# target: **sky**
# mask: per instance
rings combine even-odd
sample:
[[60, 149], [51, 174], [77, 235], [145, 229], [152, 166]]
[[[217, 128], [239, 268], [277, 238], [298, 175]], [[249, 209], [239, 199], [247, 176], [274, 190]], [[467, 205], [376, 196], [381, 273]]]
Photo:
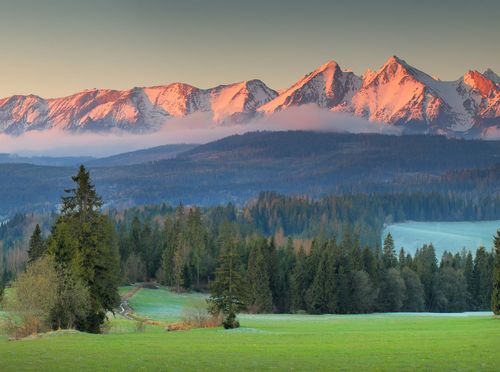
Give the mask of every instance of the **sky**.
[[368, 68], [377, 69], [390, 55], [397, 55], [412, 65], [444, 80], [455, 80], [469, 69], [485, 70], [488, 66], [500, 74], [500, 4], [498, 0], [490, 1], [434, 0], [406, 1], [382, 0], [378, 1], [260, 0], [247, 1], [227, 0], [184, 0], [180, 1], [156, 0], [0, 0], [0, 34], [2, 38], [0, 60], [0, 98], [16, 94], [36, 94], [47, 98], [64, 96], [84, 89], [99, 88], [127, 89], [136, 86], [150, 86], [180, 81], [204, 88], [258, 77], [274, 89], [285, 88], [316, 67], [333, 58], [341, 67], [361, 74]]

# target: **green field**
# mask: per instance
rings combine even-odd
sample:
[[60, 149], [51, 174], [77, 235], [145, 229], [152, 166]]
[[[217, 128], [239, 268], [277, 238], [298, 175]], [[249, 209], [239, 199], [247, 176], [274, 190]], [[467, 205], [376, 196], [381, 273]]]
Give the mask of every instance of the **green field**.
[[181, 315], [183, 307], [191, 301], [206, 298], [206, 296], [198, 293], [175, 293], [162, 288], [158, 289], [142, 289], [133, 296], [129, 301], [130, 305], [138, 315], [156, 320], [167, 321], [178, 321]]
[[417, 248], [421, 248], [425, 244], [432, 243], [436, 249], [437, 258], [440, 259], [445, 250], [455, 253], [464, 248], [473, 252], [480, 246], [485, 246], [488, 250], [492, 248], [493, 237], [500, 226], [500, 220], [494, 221], [485, 221], [471, 222], [467, 221], [455, 222], [408, 222], [392, 224], [385, 227], [383, 232], [382, 239], [390, 232], [394, 239], [395, 245], [398, 250], [402, 247], [408, 252], [413, 255]]
[[[135, 322], [118, 317], [112, 321], [108, 334], [92, 335], [71, 331], [48, 334], [42, 337], [8, 342], [4, 336], [0, 341], [0, 371], [47, 370], [145, 370], [213, 370], [347, 370], [478, 370], [495, 371], [500, 364], [500, 319], [487, 316], [438, 317], [414, 315], [375, 314], [371, 315], [326, 315], [322, 316], [300, 315], [244, 315], [240, 317], [243, 328], [235, 330], [209, 329], [169, 332], [158, 326], [147, 326], [145, 332], [137, 332]], [[165, 290], [141, 289], [130, 302], [139, 307], [139, 315], [176, 320], [183, 304], [199, 294], [175, 295]]]

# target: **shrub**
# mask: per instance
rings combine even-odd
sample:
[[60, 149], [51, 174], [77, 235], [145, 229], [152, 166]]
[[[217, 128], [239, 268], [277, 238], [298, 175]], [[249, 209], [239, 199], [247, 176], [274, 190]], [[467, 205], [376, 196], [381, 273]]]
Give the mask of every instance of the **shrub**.
[[81, 280], [73, 275], [69, 271], [58, 268], [52, 256], [48, 255], [40, 258], [29, 264], [25, 272], [19, 275], [12, 285], [12, 295], [5, 300], [5, 308], [8, 313], [6, 325], [10, 335], [14, 338], [24, 337], [33, 334], [61, 328], [73, 328], [78, 320], [84, 317], [90, 305], [90, 294], [88, 289]]
[[188, 325], [192, 328], [205, 328], [221, 326], [222, 318], [221, 314], [214, 315], [210, 313], [207, 307], [207, 304], [205, 300], [200, 299], [191, 301], [183, 308], [182, 315], [182, 320], [184, 324]]
[[57, 300], [58, 276], [53, 259], [47, 256], [40, 259], [29, 265], [24, 273], [20, 274], [12, 286], [12, 295], [8, 297], [5, 307], [9, 314], [7, 318], [7, 328], [12, 337], [16, 338], [23, 337], [36, 333], [50, 330], [51, 318], [51, 311], [55, 307]]

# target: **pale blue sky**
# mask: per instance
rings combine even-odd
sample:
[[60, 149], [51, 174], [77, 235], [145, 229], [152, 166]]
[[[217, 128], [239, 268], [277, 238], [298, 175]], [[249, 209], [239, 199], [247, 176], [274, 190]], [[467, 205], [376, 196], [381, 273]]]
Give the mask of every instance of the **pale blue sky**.
[[59, 0], [0, 0], [0, 33], [2, 37], [0, 65], [0, 97], [16, 94], [36, 94], [48, 97], [62, 96], [87, 88], [123, 88], [163, 84], [180, 81], [203, 87], [255, 78], [259, 78], [275, 89], [286, 87], [303, 75], [330, 59], [336, 60], [343, 67], [361, 73], [367, 68], [377, 69], [390, 55], [396, 54], [414, 66], [443, 79], [456, 79], [468, 69], [483, 70], [489, 66], [500, 73], [500, 2], [496, 1], [393, 1], [325, 1], [313, 0], [263, 1], [193, 0], [171, 1], [149, 0], [89, 0], [81, 1]]

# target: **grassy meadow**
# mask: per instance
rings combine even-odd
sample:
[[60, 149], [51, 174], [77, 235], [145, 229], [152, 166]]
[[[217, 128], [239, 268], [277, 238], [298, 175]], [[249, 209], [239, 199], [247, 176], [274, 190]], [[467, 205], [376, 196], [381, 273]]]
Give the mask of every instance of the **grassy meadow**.
[[[0, 339], [0, 371], [47, 370], [65, 370], [78, 368], [84, 370], [142, 370], [146, 371], [163, 370], [179, 371], [184, 370], [347, 370], [476, 370], [495, 371], [500, 364], [500, 319], [489, 316], [438, 316], [387, 314], [368, 315], [244, 315], [240, 317], [242, 327], [236, 330], [210, 329], [170, 332], [164, 331], [164, 325], [147, 325], [144, 330], [138, 330], [137, 322], [117, 316], [111, 319], [108, 333], [99, 335], [86, 334], [73, 331], [55, 332], [18, 341], [8, 341], [4, 334]], [[131, 298], [130, 303], [138, 315], [167, 322], [178, 320], [184, 304], [195, 298], [201, 298], [199, 294], [174, 294], [164, 289], [141, 289]]]
[[500, 226], [500, 220], [494, 221], [469, 221], [447, 222], [410, 222], [397, 223], [386, 226], [382, 234], [382, 241], [389, 232], [390, 232], [394, 239], [395, 245], [398, 251], [402, 246], [408, 252], [414, 255], [416, 250], [426, 244], [432, 243], [436, 250], [436, 254], [439, 260], [445, 250], [454, 253], [459, 252], [464, 248], [473, 252], [482, 245], [489, 251], [492, 247], [493, 237]]

